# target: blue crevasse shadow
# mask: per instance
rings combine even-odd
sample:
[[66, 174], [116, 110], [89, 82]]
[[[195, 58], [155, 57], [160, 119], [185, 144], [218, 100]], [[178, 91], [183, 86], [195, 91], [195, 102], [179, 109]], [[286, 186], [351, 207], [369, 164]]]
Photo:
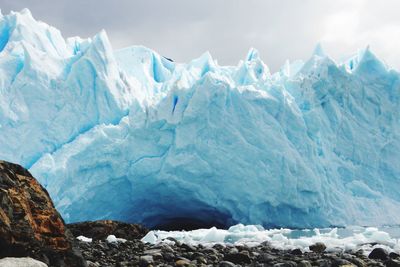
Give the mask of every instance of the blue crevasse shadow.
[[178, 96], [174, 96], [173, 101], [173, 106], [172, 113], [173, 115], [176, 108], [176, 106], [178, 102]]

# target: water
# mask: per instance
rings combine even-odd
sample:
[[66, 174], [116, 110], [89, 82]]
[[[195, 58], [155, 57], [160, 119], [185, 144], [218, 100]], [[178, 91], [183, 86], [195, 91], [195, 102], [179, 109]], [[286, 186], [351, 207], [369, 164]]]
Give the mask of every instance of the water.
[[[364, 232], [367, 227], [355, 226], [348, 226], [350, 227], [342, 228], [337, 228], [337, 233], [339, 237], [340, 238], [344, 238], [352, 236], [355, 234]], [[297, 239], [301, 237], [311, 237], [315, 235], [315, 233], [314, 229], [305, 229], [301, 230], [292, 230], [288, 233], [284, 233], [285, 236], [292, 239]], [[398, 239], [400, 238], [400, 225], [396, 225], [398, 226], [388, 226], [378, 227], [378, 230], [381, 231], [388, 233], [390, 237]], [[320, 228], [318, 229], [321, 234], [325, 234], [331, 232], [331, 231], [336, 228]]]

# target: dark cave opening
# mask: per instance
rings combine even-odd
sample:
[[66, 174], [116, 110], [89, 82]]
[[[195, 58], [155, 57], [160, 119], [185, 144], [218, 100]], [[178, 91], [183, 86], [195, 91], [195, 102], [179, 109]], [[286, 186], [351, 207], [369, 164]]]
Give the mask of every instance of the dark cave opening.
[[175, 205], [173, 205], [167, 207], [163, 205], [161, 206], [153, 206], [152, 208], [153, 212], [151, 216], [146, 217], [142, 222], [144, 225], [153, 230], [164, 230], [168, 231], [181, 230], [191, 230], [215, 227], [222, 229], [227, 229], [232, 225], [236, 224], [231, 215], [227, 212], [216, 209], [198, 201], [188, 202], [182, 206]]
[[170, 218], [163, 221], [151, 228], [153, 228], [153, 229], [169, 231], [181, 230], [185, 230], [187, 231], [199, 229], [204, 228], [210, 228], [215, 226], [216, 227], [222, 229], [229, 227], [226, 223], [219, 220], [214, 219], [204, 220], [196, 218], [175, 217], [177, 218]]

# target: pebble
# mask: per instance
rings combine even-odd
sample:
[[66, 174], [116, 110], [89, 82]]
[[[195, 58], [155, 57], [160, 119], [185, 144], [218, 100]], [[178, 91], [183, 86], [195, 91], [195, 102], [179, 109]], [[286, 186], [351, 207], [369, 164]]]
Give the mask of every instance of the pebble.
[[391, 259], [385, 262], [386, 267], [400, 267], [400, 261], [395, 260]]
[[272, 266], [277, 267], [295, 267], [298, 265], [294, 262], [290, 261], [286, 262], [280, 263], [277, 263]]
[[242, 263], [251, 263], [251, 260], [248, 254], [240, 252], [238, 253], [231, 253], [227, 254], [224, 256], [224, 260], [229, 261], [233, 263], [239, 264]]
[[321, 253], [325, 251], [326, 247], [324, 243], [320, 242], [318, 242], [310, 246], [309, 247], [310, 250], [317, 253]]
[[291, 252], [292, 255], [302, 255], [302, 253], [301, 249], [297, 248], [298, 249], [293, 249]]
[[190, 252], [196, 251], [196, 248], [193, 246], [188, 244], [182, 243], [180, 247], [183, 249], [185, 249], [187, 251], [192, 251]]
[[312, 267], [311, 263], [309, 261], [303, 260], [302, 261], [301, 260], [297, 266], [298, 267]]
[[191, 264], [191, 262], [189, 260], [185, 259], [180, 259], [176, 261], [175, 264], [177, 267], [181, 267], [190, 266]]
[[206, 258], [202, 256], [198, 256], [197, 258], [196, 256], [196, 260], [198, 264], [207, 264], [207, 262]]
[[227, 261], [221, 261], [219, 265], [219, 267], [235, 267], [236, 265], [234, 263]]
[[259, 255], [258, 260], [259, 261], [263, 263], [267, 263], [273, 261], [277, 259], [277, 257], [272, 255], [268, 253], [263, 253]]
[[389, 252], [389, 257], [392, 259], [396, 259], [400, 258], [400, 255], [398, 253], [392, 252], [390, 254]]
[[141, 256], [139, 262], [139, 266], [142, 267], [146, 267], [150, 265], [154, 262], [153, 259], [154, 258], [150, 255], [145, 255], [147, 256]]

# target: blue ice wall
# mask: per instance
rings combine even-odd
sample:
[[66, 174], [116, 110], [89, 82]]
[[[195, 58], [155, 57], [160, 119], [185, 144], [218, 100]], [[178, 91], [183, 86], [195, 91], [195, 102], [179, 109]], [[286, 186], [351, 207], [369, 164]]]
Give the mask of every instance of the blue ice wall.
[[77, 37], [66, 41], [56, 29], [36, 21], [28, 11], [6, 15], [0, 18], [0, 158], [24, 164], [44, 184], [64, 218], [69, 222], [108, 218], [142, 223], [154, 227], [170, 225], [177, 221], [222, 226], [240, 223], [274, 226], [306, 227], [356, 224], [363, 225], [397, 224], [400, 220], [400, 127], [399, 108], [400, 90], [399, 73], [385, 66], [368, 48], [343, 63], [337, 63], [325, 55], [319, 45], [308, 62], [287, 62], [281, 71], [271, 74], [256, 50], [251, 49], [247, 57], [236, 66], [219, 66], [208, 52], [187, 64], [171, 62], [146, 47], [130, 47], [114, 52], [104, 31], [90, 39], [84, 40]]

